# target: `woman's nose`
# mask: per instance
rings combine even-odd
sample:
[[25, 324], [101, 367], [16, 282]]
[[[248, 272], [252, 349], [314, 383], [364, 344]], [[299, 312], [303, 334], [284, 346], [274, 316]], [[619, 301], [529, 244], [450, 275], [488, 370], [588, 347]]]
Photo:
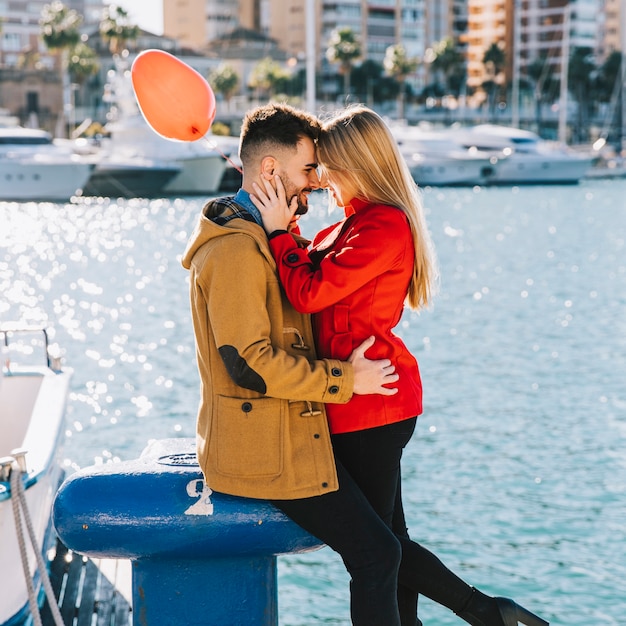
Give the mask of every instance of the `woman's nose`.
[[318, 171], [318, 175], [319, 183], [320, 187], [325, 188], [329, 187], [329, 180], [326, 172], [327, 171], [320, 168]]
[[317, 170], [312, 170], [309, 175], [309, 179], [310, 187], [315, 188], [320, 188], [321, 184], [320, 177], [318, 174]]

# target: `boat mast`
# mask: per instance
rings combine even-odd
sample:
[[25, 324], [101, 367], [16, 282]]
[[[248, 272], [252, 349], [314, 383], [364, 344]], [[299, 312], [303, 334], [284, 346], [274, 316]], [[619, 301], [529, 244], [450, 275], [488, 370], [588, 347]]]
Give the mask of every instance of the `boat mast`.
[[519, 94], [520, 62], [519, 56], [521, 52], [521, 11], [522, 9], [520, 0], [514, 0], [513, 31], [512, 87], [511, 98], [511, 122], [513, 127], [519, 128]]
[[622, 61], [621, 65], [622, 73], [621, 83], [622, 101], [622, 126], [621, 130], [622, 134], [622, 155], [626, 154], [626, 6], [622, 3], [620, 10], [620, 46], [622, 50]]
[[316, 61], [315, 56], [315, 31], [316, 27], [315, 4], [315, 0], [306, 0], [305, 17], [306, 39], [306, 109], [311, 113], [315, 113], [316, 109], [315, 78]]
[[560, 75], [560, 88], [559, 107], [558, 130], [558, 138], [560, 142], [566, 143], [567, 139], [567, 127], [568, 75], [570, 36], [570, 14], [571, 8], [569, 3], [564, 6], [561, 54]]

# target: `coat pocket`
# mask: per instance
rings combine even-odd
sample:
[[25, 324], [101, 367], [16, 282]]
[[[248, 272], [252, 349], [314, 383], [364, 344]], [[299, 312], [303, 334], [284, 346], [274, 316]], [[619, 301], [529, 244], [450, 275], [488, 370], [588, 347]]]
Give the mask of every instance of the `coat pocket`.
[[272, 398], [259, 398], [247, 399], [218, 396], [215, 417], [214, 415], [216, 466], [218, 472], [225, 475], [245, 477], [274, 477], [280, 475], [283, 469], [283, 423], [286, 404], [283, 400]]

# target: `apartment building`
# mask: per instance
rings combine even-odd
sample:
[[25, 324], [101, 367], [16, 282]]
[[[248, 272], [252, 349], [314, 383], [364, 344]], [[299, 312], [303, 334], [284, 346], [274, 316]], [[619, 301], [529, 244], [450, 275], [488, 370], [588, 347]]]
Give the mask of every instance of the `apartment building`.
[[58, 66], [58, 59], [48, 52], [40, 36], [40, 22], [42, 10], [47, 3], [45, 0], [0, 0], [0, 17], [2, 21], [0, 36], [0, 80], [2, 84], [0, 91], [0, 107], [8, 110], [21, 119], [43, 115], [52, 118], [60, 107], [62, 89], [60, 75], [56, 70]]
[[[212, 26], [207, 26], [203, 35], [198, 28], [199, 16], [202, 12], [198, 5], [204, 6], [205, 21], [210, 25], [220, 24], [224, 30], [233, 25], [234, 15], [238, 15], [239, 25], [254, 30], [258, 30], [277, 41], [288, 57], [304, 64], [306, 53], [306, 2], [313, 2], [315, 50], [316, 65], [323, 90], [331, 89], [336, 82], [330, 78], [337, 71], [325, 60], [325, 51], [333, 31], [338, 28], [351, 28], [360, 40], [364, 57], [382, 63], [387, 47], [402, 42], [409, 56], [422, 58], [426, 48], [449, 32], [453, 22], [453, 3], [458, 4], [458, 0], [193, 0], [164, 0], [164, 30], [167, 35], [181, 39], [189, 46], [204, 47], [212, 38]], [[183, 28], [181, 24], [190, 24], [188, 29]]]
[[[466, 45], [467, 73], [467, 85], [471, 88], [478, 88], [487, 80], [492, 80], [498, 83], [505, 84], [507, 76], [511, 76], [512, 68], [513, 28], [513, 18], [514, 0], [468, 0], [467, 33], [460, 38]], [[483, 62], [486, 52], [494, 43], [503, 51], [505, 64], [501, 71], [497, 68], [489, 70]]]
[[42, 8], [48, 3], [44, 0], [17, 0], [10, 2], [1, 2], [2, 27], [0, 51], [0, 65], [7, 67], [16, 67], [22, 63], [22, 56], [26, 51], [31, 50], [40, 57], [40, 62], [51, 68], [53, 64], [53, 59], [47, 55], [45, 48], [39, 37], [39, 24]]
[[183, 45], [198, 49], [202, 49], [240, 26], [254, 29], [253, 20], [248, 10], [253, 3], [247, 0], [163, 0], [163, 14], [164, 34], [180, 41]]
[[626, 5], [623, 0], [603, 0], [603, 20], [601, 26], [601, 31], [599, 51], [600, 58], [605, 59], [613, 52], [620, 50], [626, 53]]
[[[468, 86], [478, 88], [486, 80], [493, 79], [483, 62], [485, 53], [494, 42], [503, 50], [505, 62], [503, 74], [495, 80], [507, 86], [516, 77], [527, 75], [529, 66], [538, 60], [544, 61], [546, 74], [558, 76], [562, 66], [564, 52], [568, 55], [575, 47], [585, 47], [596, 51], [597, 56], [603, 45], [608, 45], [603, 38], [602, 25], [606, 14], [616, 32], [615, 6], [619, 6], [621, 0], [468, 0], [468, 14], [467, 33], [460, 38], [466, 43]], [[612, 46], [618, 45], [613, 31]]]
[[[45, 5], [50, 4], [50, 0], [0, 0], [0, 18], [2, 22], [2, 28], [0, 34], [0, 66], [13, 67], [23, 64], [23, 55], [28, 52], [36, 54], [39, 62], [45, 67], [52, 68], [55, 62], [54, 56], [49, 54], [40, 36], [40, 22], [42, 11]], [[102, 16], [103, 6], [102, 0], [64, 0], [65, 7], [76, 10], [83, 17], [82, 30], [87, 32], [97, 26]]]

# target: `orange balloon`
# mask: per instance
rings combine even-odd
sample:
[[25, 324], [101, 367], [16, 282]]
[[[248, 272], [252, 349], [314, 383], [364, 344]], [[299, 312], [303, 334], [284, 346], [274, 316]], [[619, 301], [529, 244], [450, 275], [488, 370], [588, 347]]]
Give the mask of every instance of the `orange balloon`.
[[132, 83], [139, 107], [145, 119], [155, 132], [166, 138], [184, 141], [194, 141], [203, 137], [208, 131], [215, 117], [215, 96], [208, 82], [195, 70], [174, 56], [162, 50], [151, 49], [141, 52], [135, 59], [131, 68]]

